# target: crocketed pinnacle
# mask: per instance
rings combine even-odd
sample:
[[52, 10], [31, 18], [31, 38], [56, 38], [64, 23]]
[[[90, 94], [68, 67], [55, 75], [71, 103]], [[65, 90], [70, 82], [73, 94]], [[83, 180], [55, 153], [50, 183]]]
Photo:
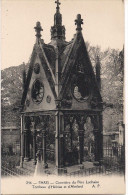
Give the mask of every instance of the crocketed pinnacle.
[[61, 3], [60, 4], [59, 0], [55, 1], [56, 5], [57, 4], [55, 16], [54, 14], [54, 26], [51, 27], [51, 38], [52, 40], [57, 39], [65, 40], [65, 28], [62, 24], [62, 14], [60, 12], [60, 7], [59, 7]]

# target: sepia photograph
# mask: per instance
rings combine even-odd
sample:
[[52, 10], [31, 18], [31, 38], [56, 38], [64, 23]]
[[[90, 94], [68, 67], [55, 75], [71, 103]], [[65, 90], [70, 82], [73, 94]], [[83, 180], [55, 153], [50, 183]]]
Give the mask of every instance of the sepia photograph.
[[124, 53], [125, 45], [124, 0], [118, 0], [28, 0], [1, 0], [1, 43], [2, 47], [1, 56], [1, 194], [116, 194], [125, 194], [125, 169], [125, 120], [124, 111]]

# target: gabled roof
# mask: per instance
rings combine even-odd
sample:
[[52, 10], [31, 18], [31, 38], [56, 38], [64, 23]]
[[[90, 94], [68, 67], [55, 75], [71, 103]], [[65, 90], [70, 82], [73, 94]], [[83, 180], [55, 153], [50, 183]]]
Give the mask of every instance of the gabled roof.
[[33, 64], [32, 64], [35, 59], [37, 55], [36, 51], [35, 50], [35, 46], [34, 44], [33, 51], [31, 57], [28, 71], [27, 76], [26, 83], [25, 84], [23, 93], [21, 101], [21, 105], [23, 105], [25, 101], [27, 93], [29, 87], [30, 79], [31, 81], [32, 72], [33, 68], [32, 67]]
[[60, 51], [59, 60], [61, 68], [61, 73], [64, 66], [66, 59], [72, 47], [73, 41], [72, 41], [68, 43], [63, 47], [61, 53]]
[[[49, 62], [51, 68], [55, 76], [56, 57], [56, 52], [55, 50], [57, 42], [56, 45], [54, 42], [52, 46], [52, 43], [49, 44], [42, 44], [42, 46], [44, 50], [46, 56]], [[62, 71], [65, 61], [70, 50], [72, 46], [73, 42], [74, 41], [67, 42], [65, 41], [60, 44], [59, 45], [59, 65], [61, 68], [60, 67], [61, 71]]]
[[50, 65], [52, 70], [55, 76], [55, 67], [56, 55], [54, 47], [52, 45], [44, 44], [43, 47], [45, 53]]
[[78, 14], [76, 20], [75, 19], [76, 30], [76, 34], [73, 39], [69, 42], [65, 42], [65, 26], [62, 25], [62, 15], [60, 12], [60, 5], [59, 1], [54, 2], [57, 3], [56, 12], [54, 15], [54, 24], [51, 28], [51, 41], [49, 44], [45, 44], [44, 42], [41, 38], [41, 31], [43, 31], [40, 22], [37, 22], [35, 27], [34, 28], [36, 32], [36, 43], [34, 47], [28, 72], [27, 78], [23, 94], [21, 103], [24, 104], [26, 97], [33, 70], [33, 67], [36, 56], [38, 55], [40, 59], [46, 76], [55, 99], [59, 99], [63, 98], [63, 94], [65, 93], [65, 89], [71, 75], [72, 70], [74, 67], [78, 57], [82, 53], [83, 55], [84, 65], [82, 65], [84, 70], [83, 73], [90, 76], [93, 81], [94, 86], [96, 94], [101, 98], [100, 94], [92, 67], [88, 54], [82, 34], [82, 29], [81, 25], [83, 24], [83, 19], [82, 19], [80, 14]]
[[[35, 46], [34, 46], [31, 58], [28, 72], [25, 86], [22, 97], [21, 101], [21, 105], [25, 105], [24, 104], [27, 94], [30, 82], [32, 75], [34, 63], [35, 60], [37, 55], [38, 55], [42, 63], [43, 67], [44, 70], [49, 83], [52, 91], [55, 98], [57, 98], [55, 90], [55, 78], [53, 74], [53, 69], [51, 65], [52, 64], [49, 64], [46, 54], [47, 53], [49, 52], [44, 53], [46, 52], [44, 51], [47, 51], [43, 49], [41, 45], [39, 46], [37, 47], [36, 43]], [[40, 47], [41, 50], [39, 52], [39, 47]], [[45, 48], [46, 49], [46, 46]], [[50, 51], [51, 53], [51, 50]]]
[[[41, 61], [47, 78], [50, 85], [52, 91], [54, 95], [55, 99], [60, 99], [62, 98], [64, 93], [65, 93], [65, 89], [71, 74], [72, 69], [78, 57], [81, 53], [84, 53], [84, 60], [86, 59], [87, 66], [89, 66], [89, 73], [93, 81], [96, 92], [100, 99], [101, 102], [102, 100], [97, 84], [90, 60], [88, 54], [84, 40], [81, 32], [78, 33], [77, 32], [73, 40], [69, 42], [64, 41], [60, 41], [58, 45], [57, 41], [52, 42], [48, 44], [41, 43], [41, 41], [40, 40], [40, 44], [34, 46], [27, 77], [27, 79], [22, 99], [22, 105], [23, 105], [26, 98], [27, 92], [31, 78], [33, 69], [34, 58], [35, 59], [38, 54], [39, 56]], [[59, 83], [62, 87], [60, 89], [58, 97], [57, 97], [55, 88], [56, 78], [55, 70], [56, 72], [56, 60], [58, 54], [58, 65], [60, 70], [61, 77], [59, 79]], [[57, 55], [56, 51], [56, 47], [58, 47], [59, 52]], [[84, 67], [86, 73], [86, 67]]]
[[[73, 43], [73, 40], [69, 42], [64, 41], [60, 40], [54, 40], [52, 41], [48, 44], [43, 45], [44, 50], [46, 53], [46, 55], [48, 59], [52, 69], [53, 69], [55, 75], [55, 66], [57, 54], [56, 53], [56, 47], [58, 47], [59, 57], [58, 59], [60, 71], [62, 71], [65, 61], [69, 53]], [[50, 50], [51, 47], [51, 52]]]
[[[73, 67], [78, 58], [81, 54], [82, 52], [84, 55], [84, 61], [86, 58], [86, 66], [84, 66], [84, 72], [85, 72], [91, 76], [91, 79], [93, 83], [93, 87], [94, 87], [97, 94], [100, 99], [101, 102], [102, 100], [100, 93], [93, 70], [90, 59], [88, 55], [88, 54], [84, 40], [81, 32], [80, 32], [76, 34], [74, 39], [72, 43], [65, 59], [61, 74], [61, 83], [62, 87], [59, 96], [60, 100], [65, 92], [66, 85], [68, 84], [69, 77], [70, 78]], [[87, 67], [88, 65], [88, 69], [86, 69]]]

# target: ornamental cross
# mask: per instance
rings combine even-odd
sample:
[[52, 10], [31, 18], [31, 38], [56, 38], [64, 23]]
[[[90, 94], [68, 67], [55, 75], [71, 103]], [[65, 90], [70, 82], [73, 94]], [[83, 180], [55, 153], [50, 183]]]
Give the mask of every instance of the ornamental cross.
[[57, 7], [58, 9], [60, 4], [62, 4], [58, 1], [60, 0], [55, 1], [56, 5], [57, 3]]
[[76, 30], [79, 31], [81, 31], [82, 30], [81, 25], [82, 23], [83, 25], [83, 19], [81, 19], [81, 15], [79, 14], [78, 13], [77, 18], [75, 21], [75, 25], [77, 25], [77, 26]]
[[34, 35], [38, 38], [39, 38], [43, 35], [41, 35], [41, 31], [43, 31], [42, 27], [41, 26], [40, 22], [38, 22], [36, 23], [36, 27], [34, 27], [34, 28], [36, 32], [36, 35]]

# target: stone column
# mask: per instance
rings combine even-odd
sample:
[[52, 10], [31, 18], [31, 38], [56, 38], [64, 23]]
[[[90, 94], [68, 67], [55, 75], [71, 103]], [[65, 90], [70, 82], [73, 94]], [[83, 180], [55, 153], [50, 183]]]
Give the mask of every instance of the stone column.
[[33, 141], [32, 139], [33, 143], [33, 163], [35, 166], [36, 162], [36, 130], [34, 118], [35, 117], [31, 117], [31, 123], [32, 129]]
[[23, 164], [24, 154], [24, 132], [23, 125], [24, 127], [23, 122], [23, 115], [21, 115], [21, 141], [20, 148], [21, 154], [20, 163], [20, 167], [23, 168]]
[[35, 166], [36, 162], [36, 129], [34, 127], [33, 132], [33, 163]]
[[28, 129], [24, 129], [24, 135], [25, 149], [25, 154], [24, 161], [26, 161], [26, 163], [29, 159], [29, 150], [28, 137]]
[[24, 118], [24, 149], [25, 147], [24, 152], [24, 161], [28, 161], [29, 159], [30, 149], [29, 145], [30, 145], [29, 137], [30, 133], [30, 117], [26, 116]]
[[[64, 144], [63, 151], [63, 163], [64, 161], [63, 165], [65, 166], [65, 165], [67, 161], [68, 165], [72, 165], [72, 152], [70, 155], [71, 147], [70, 142], [71, 144], [70, 135], [70, 131], [64, 131], [63, 146]], [[68, 148], [68, 152], [67, 154], [67, 150]]]
[[79, 139], [79, 163], [81, 166], [83, 162], [84, 152], [84, 130], [80, 130], [78, 131]]
[[48, 168], [48, 164], [46, 162], [47, 158], [46, 160], [46, 130], [42, 130], [42, 154], [43, 160], [42, 158], [43, 162], [43, 168]]
[[62, 173], [63, 171], [63, 169], [62, 169], [64, 166], [64, 161], [63, 157], [64, 155], [63, 151], [64, 151], [63, 147], [64, 147], [63, 143], [63, 139], [64, 123], [64, 117], [62, 112], [58, 111], [57, 111], [55, 115], [56, 121], [55, 119], [56, 123], [56, 129], [55, 142], [55, 146], [56, 156], [55, 160], [56, 162], [56, 166], [58, 173]]
[[83, 169], [84, 167], [85, 166], [81, 163], [83, 163], [84, 151], [84, 128], [85, 120], [85, 116], [80, 116], [82, 115], [78, 116], [77, 117], [77, 122], [79, 126], [78, 134], [79, 138], [79, 157], [78, 161], [80, 165], [80, 168]]

